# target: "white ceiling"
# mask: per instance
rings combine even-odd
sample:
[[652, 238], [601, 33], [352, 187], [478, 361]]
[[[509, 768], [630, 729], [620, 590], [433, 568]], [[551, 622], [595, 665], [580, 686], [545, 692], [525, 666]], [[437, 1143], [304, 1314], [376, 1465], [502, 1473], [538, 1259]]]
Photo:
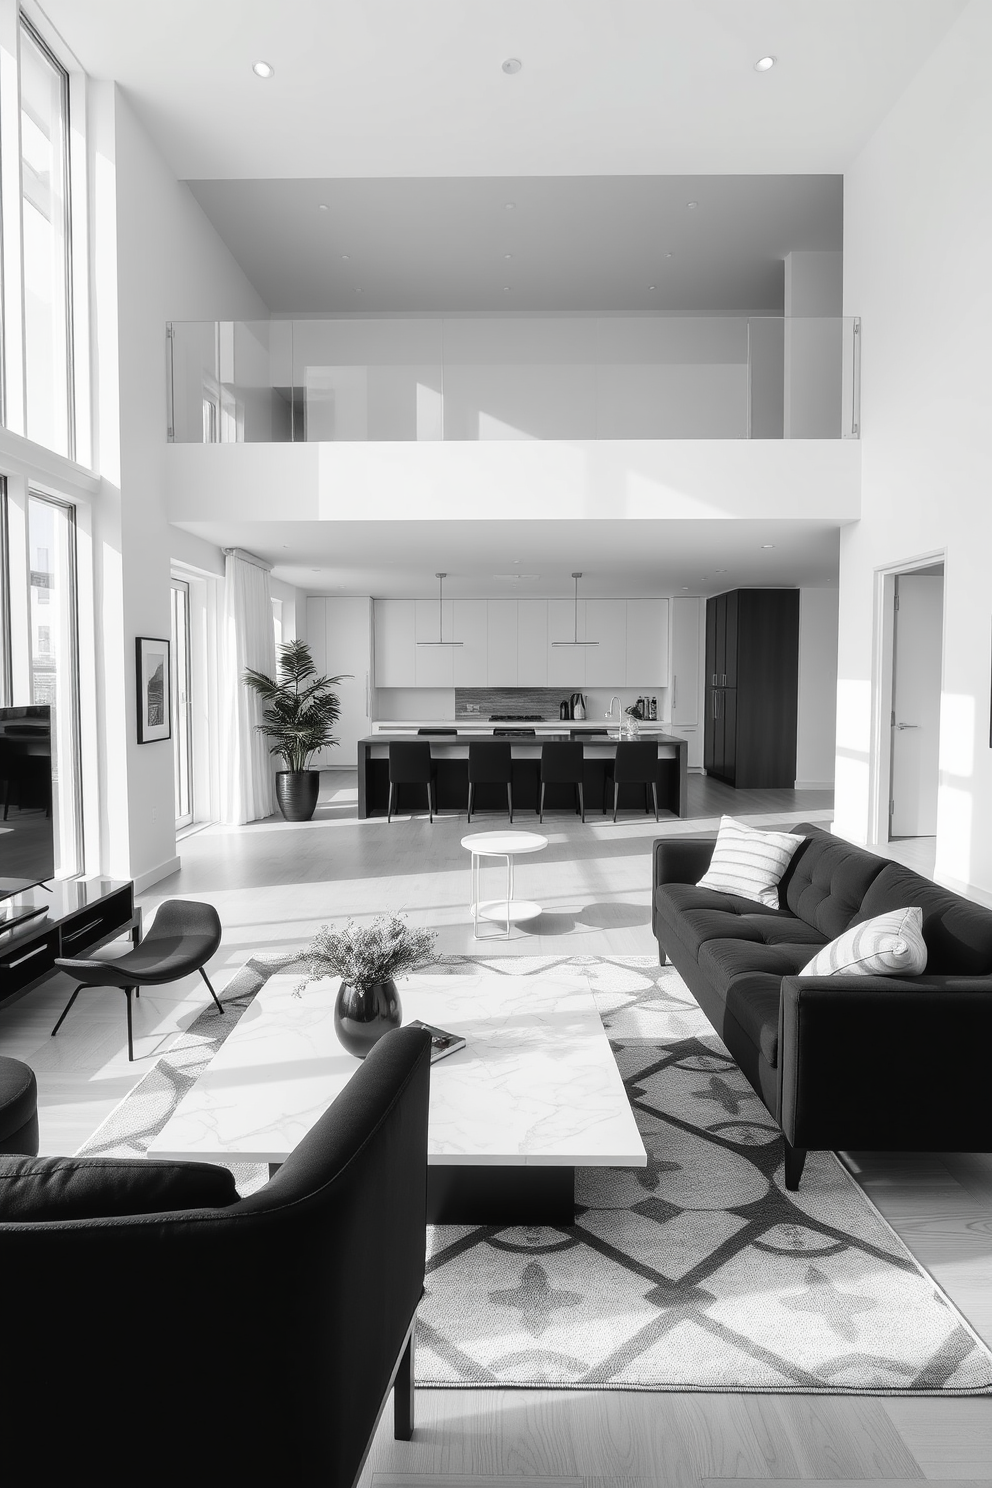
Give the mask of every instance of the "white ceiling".
[[[582, 570], [581, 596], [649, 596], [681, 592], [715, 593], [739, 586], [786, 585], [832, 586], [837, 582], [839, 536], [837, 526], [805, 521], [596, 521], [369, 522], [247, 522], [234, 525], [190, 522], [176, 524], [219, 546], [240, 546], [273, 564], [275, 576], [312, 594], [437, 597], [436, 570], [446, 571], [445, 597], [573, 596], [572, 570]], [[525, 576], [518, 583], [505, 576], [515, 573]]]
[[[964, 5], [962, 0], [471, 0], [38, 0], [90, 75], [119, 80], [180, 180], [752, 173], [835, 173], [845, 169]], [[275, 65], [275, 77], [261, 82], [250, 69], [260, 57]], [[759, 75], [752, 63], [768, 52], [779, 58], [775, 69]], [[512, 55], [524, 63], [516, 77], [503, 74], [500, 63]]]
[[578, 312], [674, 314], [783, 313], [784, 256], [793, 249], [842, 249], [843, 181], [840, 175], [749, 175], [741, 176], [600, 176], [572, 177], [207, 181], [191, 182], [194, 194], [269, 308], [276, 313]]

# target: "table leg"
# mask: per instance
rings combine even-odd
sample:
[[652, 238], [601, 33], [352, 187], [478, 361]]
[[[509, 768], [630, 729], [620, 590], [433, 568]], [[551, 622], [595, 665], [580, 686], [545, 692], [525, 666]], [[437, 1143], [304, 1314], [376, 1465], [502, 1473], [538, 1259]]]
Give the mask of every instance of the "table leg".
[[506, 902], [506, 938], [510, 940], [510, 907], [513, 897], [513, 858], [511, 854], [506, 854], [507, 867]]

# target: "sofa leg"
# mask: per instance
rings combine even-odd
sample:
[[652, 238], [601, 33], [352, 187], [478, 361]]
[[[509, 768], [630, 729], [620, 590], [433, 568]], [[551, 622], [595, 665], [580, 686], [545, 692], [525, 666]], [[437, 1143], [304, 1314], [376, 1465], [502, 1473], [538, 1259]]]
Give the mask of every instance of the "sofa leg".
[[785, 1154], [785, 1179], [787, 1191], [797, 1191], [799, 1187], [807, 1154], [807, 1149], [795, 1147], [783, 1138]]
[[659, 945], [658, 949], [659, 959], [659, 965], [662, 966], [669, 964], [669, 959], [665, 950]]
[[398, 1367], [393, 1386], [394, 1426], [394, 1439], [408, 1441], [413, 1437], [414, 1422], [414, 1331], [412, 1327]]

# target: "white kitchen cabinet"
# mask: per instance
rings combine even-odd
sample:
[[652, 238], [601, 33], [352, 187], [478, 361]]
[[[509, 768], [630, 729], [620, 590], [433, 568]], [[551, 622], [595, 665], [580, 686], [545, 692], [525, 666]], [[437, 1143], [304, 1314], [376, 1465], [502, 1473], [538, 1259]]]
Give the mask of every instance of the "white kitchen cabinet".
[[551, 687], [564, 687], [570, 690], [582, 688], [586, 685], [586, 650], [585, 646], [567, 645], [554, 646], [555, 642], [571, 642], [575, 635], [575, 610], [573, 600], [548, 600], [548, 664], [547, 685]]
[[683, 738], [687, 741], [687, 769], [701, 771], [703, 764], [703, 729], [701, 725], [671, 725], [670, 731], [673, 735]]
[[374, 605], [375, 649], [375, 672], [374, 683], [377, 688], [408, 688], [416, 686], [416, 657], [415, 634], [416, 602], [412, 600], [376, 599]]
[[626, 660], [624, 682], [626, 686], [649, 686], [653, 688], [668, 686], [669, 676], [669, 602], [667, 598], [650, 599], [627, 599], [626, 604]]
[[701, 647], [703, 602], [699, 597], [674, 597], [672, 612], [672, 652], [670, 714], [673, 726], [694, 726], [699, 724], [699, 704], [702, 667]]
[[452, 637], [463, 644], [451, 648], [453, 667], [453, 679], [455, 687], [486, 687], [488, 679], [488, 605], [486, 600], [465, 600], [457, 599], [452, 602]]
[[491, 687], [514, 687], [518, 685], [518, 602], [512, 598], [487, 601], [487, 685]]
[[439, 605], [437, 600], [415, 600], [415, 687], [451, 688], [454, 684], [453, 646], [420, 643], [438, 641], [440, 631], [445, 641], [453, 639], [453, 601], [445, 600], [440, 611], [441, 618], [439, 623]]
[[328, 676], [347, 674], [335, 688], [340, 702], [340, 718], [332, 730], [339, 743], [312, 756], [311, 769], [355, 769], [357, 765], [357, 741], [371, 732], [372, 603], [370, 598], [336, 598], [308, 597], [306, 601], [306, 637], [318, 674]]
[[552, 685], [549, 672], [549, 601], [541, 599], [524, 599], [516, 602], [517, 614], [517, 687], [541, 687]]
[[597, 641], [598, 645], [585, 647], [585, 684], [589, 687], [616, 688], [626, 681], [627, 601], [620, 599], [603, 598], [580, 601], [579, 610], [580, 637]]

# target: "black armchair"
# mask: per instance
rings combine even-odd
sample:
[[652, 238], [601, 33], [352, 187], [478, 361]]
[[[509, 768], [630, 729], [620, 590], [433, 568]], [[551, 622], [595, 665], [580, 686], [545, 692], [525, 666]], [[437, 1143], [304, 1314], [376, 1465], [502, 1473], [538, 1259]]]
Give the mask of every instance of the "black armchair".
[[[285, 1483], [352, 1488], [392, 1387], [395, 1436], [408, 1440], [413, 1430], [413, 1326], [424, 1280], [429, 1037], [423, 1030], [400, 1029], [381, 1040], [328, 1111], [264, 1188], [226, 1206], [115, 1216], [112, 1200], [100, 1218], [5, 1221], [0, 1195], [0, 1267], [9, 1280], [4, 1303], [5, 1348], [0, 1351], [0, 1403], [8, 1466], [27, 1465], [50, 1482], [134, 1483]], [[0, 1157], [0, 1192], [14, 1167], [44, 1160]], [[77, 1159], [106, 1170], [111, 1159]]]

